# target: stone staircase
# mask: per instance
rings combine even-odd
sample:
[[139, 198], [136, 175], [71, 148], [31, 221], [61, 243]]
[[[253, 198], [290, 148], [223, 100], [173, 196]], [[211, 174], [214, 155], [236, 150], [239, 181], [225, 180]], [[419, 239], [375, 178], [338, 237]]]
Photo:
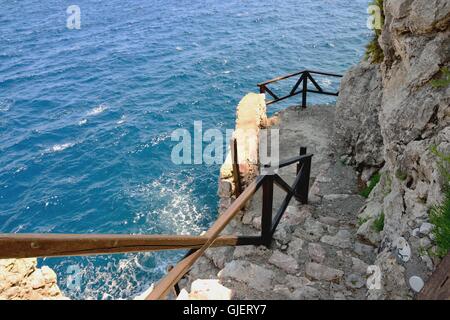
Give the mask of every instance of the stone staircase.
[[[330, 106], [315, 106], [301, 111], [293, 107], [283, 110], [277, 115], [279, 119], [278, 124], [272, 127], [280, 130], [280, 158], [285, 159], [297, 155], [300, 146], [307, 146], [309, 152], [314, 154], [311, 177], [310, 205], [302, 205], [293, 199], [278, 227], [270, 248], [249, 246], [243, 247], [209, 249], [180, 284], [183, 289], [180, 299], [212, 298], [253, 299], [365, 299], [367, 294], [367, 267], [376, 257], [375, 248], [357, 240], [357, 215], [365, 203], [365, 199], [358, 195], [358, 178], [355, 170], [336, 159], [331, 143], [334, 113], [334, 108]], [[256, 194], [248, 208], [234, 224], [226, 230], [228, 234], [255, 235], [259, 233], [261, 222], [261, 194]], [[285, 181], [292, 183], [295, 176], [295, 165], [280, 170], [279, 174]], [[278, 207], [285, 195], [281, 189], [274, 187], [274, 208]]]

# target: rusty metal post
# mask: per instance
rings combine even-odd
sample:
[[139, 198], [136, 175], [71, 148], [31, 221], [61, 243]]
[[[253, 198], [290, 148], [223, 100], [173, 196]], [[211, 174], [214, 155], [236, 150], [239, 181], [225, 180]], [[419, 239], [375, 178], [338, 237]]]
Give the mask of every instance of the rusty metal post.
[[306, 108], [307, 106], [307, 102], [308, 78], [308, 73], [309, 72], [305, 71], [302, 76], [303, 80], [302, 97], [302, 108]]
[[259, 86], [260, 90], [260, 93], [263, 94], [264, 94], [266, 90], [265, 89], [265, 85], [261, 85]]
[[262, 240], [262, 244], [269, 248], [272, 240], [272, 222], [273, 216], [272, 218], [273, 202], [273, 191], [274, 177], [271, 175], [265, 175], [263, 183], [263, 196], [261, 222], [262, 231], [261, 236]]
[[[301, 174], [300, 182], [299, 183], [295, 190], [295, 198], [303, 204], [308, 204], [309, 184], [310, 179], [311, 163], [311, 157], [307, 157], [297, 164], [297, 175]], [[300, 155], [307, 155], [307, 147], [300, 147]]]
[[242, 187], [240, 173], [238, 155], [238, 151], [237, 142], [236, 138], [232, 138], [231, 143], [231, 153], [232, 161], [233, 173], [233, 177], [235, 188], [235, 192], [236, 198], [238, 198], [242, 192]]

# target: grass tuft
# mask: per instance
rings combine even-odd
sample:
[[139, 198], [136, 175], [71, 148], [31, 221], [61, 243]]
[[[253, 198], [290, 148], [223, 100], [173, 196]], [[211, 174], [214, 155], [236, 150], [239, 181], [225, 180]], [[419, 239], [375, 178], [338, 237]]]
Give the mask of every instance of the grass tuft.
[[363, 217], [358, 217], [358, 219], [357, 224], [359, 228], [361, 226], [368, 221], [369, 219], [368, 217], [362, 218]]
[[431, 83], [432, 87], [435, 88], [444, 88], [450, 85], [450, 70], [446, 67], [444, 67], [440, 69], [442, 75], [441, 79], [432, 80]]
[[368, 198], [373, 189], [374, 189], [379, 182], [381, 177], [381, 174], [379, 173], [375, 173], [377, 174], [373, 175], [369, 182], [369, 184], [365, 189], [360, 192], [360, 195], [364, 197], [364, 198]]
[[383, 211], [378, 218], [374, 220], [373, 224], [372, 226], [375, 231], [379, 233], [380, 232], [384, 230], [384, 225], [385, 215]]

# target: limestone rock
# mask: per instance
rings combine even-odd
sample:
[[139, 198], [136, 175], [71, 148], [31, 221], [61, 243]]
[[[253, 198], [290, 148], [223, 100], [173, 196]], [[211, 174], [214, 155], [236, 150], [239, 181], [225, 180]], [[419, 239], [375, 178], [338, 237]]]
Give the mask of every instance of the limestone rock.
[[429, 223], [424, 223], [419, 227], [421, 228], [419, 230], [421, 234], [425, 235], [429, 235], [434, 228], [434, 225], [433, 225]]
[[292, 295], [294, 300], [316, 300], [320, 298], [320, 292], [316, 289], [312, 287], [308, 286], [304, 286], [294, 291]]
[[375, 287], [369, 290], [368, 295], [368, 300], [389, 299], [406, 299], [410, 296], [406, 285], [404, 273], [405, 269], [403, 266], [399, 265], [395, 256], [390, 251], [383, 251], [377, 258], [375, 262], [376, 267], [379, 268], [381, 279], [380, 288]]
[[316, 243], [309, 243], [308, 246], [308, 252], [310, 257], [313, 262], [322, 263], [325, 259], [326, 253], [322, 246], [320, 244]]
[[373, 255], [374, 251], [374, 247], [360, 242], [355, 242], [354, 246], [353, 250], [354, 248], [355, 253], [356, 253], [360, 256], [364, 257]]
[[378, 66], [367, 63], [361, 63], [348, 71], [341, 82], [340, 95], [336, 105], [335, 133], [337, 148], [346, 155], [351, 156], [354, 161], [359, 165], [374, 166], [379, 166], [384, 162], [383, 155], [383, 140], [378, 119], [378, 113], [380, 109], [382, 93], [382, 87], [381, 74]]
[[225, 263], [229, 260], [230, 260], [233, 252], [233, 249], [229, 247], [223, 247], [221, 248], [212, 248], [208, 249], [205, 253], [205, 256], [211, 260], [217, 268], [221, 269], [225, 267]]
[[4, 260], [0, 260], [0, 299], [40, 300], [45, 299], [65, 299], [58, 286], [55, 272], [48, 267], [37, 268], [37, 259], [6, 259]]
[[344, 273], [343, 271], [325, 266], [317, 263], [308, 263], [306, 266], [306, 275], [312, 278], [317, 280], [334, 281], [341, 279], [343, 277]]
[[366, 283], [364, 279], [359, 275], [355, 274], [350, 274], [350, 275], [346, 277], [346, 279], [345, 283], [348, 288], [357, 289], [362, 288]]
[[292, 237], [292, 235], [290, 231], [288, 226], [283, 224], [280, 224], [277, 228], [277, 229], [273, 236], [274, 239], [279, 241], [282, 244], [288, 244]]
[[269, 263], [270, 263], [278, 267], [288, 273], [294, 274], [298, 271], [299, 267], [299, 266], [297, 262], [294, 258], [279, 251], [275, 251], [269, 259]]
[[305, 222], [305, 220], [311, 216], [311, 210], [309, 206], [301, 206], [299, 209], [297, 206], [291, 205], [286, 210], [285, 214], [283, 215], [282, 222], [292, 226], [296, 226]]
[[261, 246], [257, 247], [253, 246], [237, 246], [233, 253], [233, 259], [239, 259], [251, 256], [259, 256], [264, 255], [267, 250], [265, 247]]
[[357, 273], [363, 275], [365, 275], [367, 272], [368, 265], [366, 263], [359, 259], [354, 257], [351, 258], [352, 262], [352, 270]]
[[369, 219], [369, 220], [362, 224], [359, 228], [357, 232], [357, 235], [362, 239], [372, 244], [377, 246], [380, 243], [381, 239], [381, 234], [373, 228], [374, 219]]
[[295, 236], [289, 244], [287, 251], [288, 254], [292, 256], [296, 259], [299, 260], [303, 252], [304, 241], [301, 239], [296, 237]]
[[313, 284], [310, 280], [305, 277], [299, 277], [291, 275], [287, 275], [285, 278], [285, 281], [287, 285], [290, 289], [295, 290], [301, 288], [305, 286], [308, 286]]
[[307, 218], [303, 226], [303, 228], [297, 228], [294, 233], [294, 235], [300, 238], [302, 238], [309, 241], [316, 241], [320, 239], [324, 233], [325, 229], [324, 225], [320, 222], [310, 217], [311, 218]]
[[290, 292], [289, 288], [286, 287], [282, 285], [275, 285], [273, 289], [273, 292], [285, 298], [287, 298], [291, 296], [291, 292]]
[[340, 230], [335, 236], [331, 236], [327, 235], [321, 238], [321, 242], [334, 246], [341, 248], [347, 248], [351, 247], [352, 242], [351, 241], [351, 233], [347, 230]]
[[419, 277], [418, 276], [414, 276], [409, 279], [409, 282], [411, 289], [418, 293], [419, 292], [423, 289], [424, 285], [424, 281]]
[[254, 264], [247, 261], [239, 260], [234, 260], [226, 264], [224, 269], [220, 271], [218, 275], [219, 279], [223, 280], [232, 279], [246, 284], [250, 287], [254, 289], [262, 292], [270, 290], [275, 275], [273, 271], [264, 268], [260, 266]]

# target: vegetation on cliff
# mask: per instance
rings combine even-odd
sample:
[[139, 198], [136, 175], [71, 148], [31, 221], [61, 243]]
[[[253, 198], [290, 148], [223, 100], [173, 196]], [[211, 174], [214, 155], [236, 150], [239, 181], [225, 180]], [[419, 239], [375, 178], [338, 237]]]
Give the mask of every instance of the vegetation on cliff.
[[440, 69], [442, 77], [440, 79], [436, 79], [431, 81], [431, 85], [435, 88], [441, 88], [446, 87], [450, 85], [450, 70], [446, 67], [444, 67]]
[[438, 249], [436, 253], [438, 256], [443, 257], [450, 251], [450, 154], [446, 155], [438, 151], [436, 147], [432, 147], [432, 151], [440, 161], [438, 162], [444, 181], [444, 199], [441, 204], [433, 207], [430, 212], [430, 222], [435, 226], [433, 233], [435, 240]]
[[375, 173], [377, 174], [373, 175], [369, 182], [368, 186], [360, 192], [360, 195], [364, 197], [364, 198], [368, 198], [373, 189], [374, 189], [379, 182], [381, 177], [380, 173]]

